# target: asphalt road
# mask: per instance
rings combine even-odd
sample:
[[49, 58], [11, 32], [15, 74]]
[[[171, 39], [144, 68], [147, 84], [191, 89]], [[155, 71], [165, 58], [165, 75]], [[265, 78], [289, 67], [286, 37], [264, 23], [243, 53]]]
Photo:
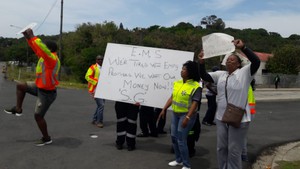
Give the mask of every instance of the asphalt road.
[[[120, 151], [115, 148], [114, 144], [116, 137], [116, 120], [113, 101], [107, 101], [105, 106], [104, 119], [104, 123], [105, 127], [101, 129], [90, 124], [92, 115], [95, 108], [95, 103], [90, 97], [86, 90], [58, 89], [58, 95], [57, 99], [48, 112], [46, 116], [49, 132], [53, 140], [53, 144], [42, 147], [35, 147], [34, 142], [41, 137], [40, 132], [37, 127], [33, 117], [35, 98], [29, 95], [26, 96], [23, 109], [23, 116], [18, 117], [4, 113], [2, 110], [7, 107], [14, 105], [16, 97], [15, 94], [15, 83], [11, 81], [6, 81], [1, 76], [0, 81], [0, 149], [0, 169], [94, 169], [98, 168], [115, 169], [158, 169], [173, 168], [166, 166], [168, 162], [174, 159], [174, 155], [170, 153], [171, 143], [169, 134], [159, 136], [159, 138], [137, 138], [137, 150], [129, 152], [125, 149]], [[299, 101], [273, 101], [269, 102], [266, 101], [257, 103], [257, 113], [255, 118], [251, 125], [248, 136], [248, 147], [250, 162], [244, 164], [244, 169], [249, 168], [261, 151], [267, 147], [295, 140], [300, 140], [300, 136], [299, 132], [300, 106]], [[199, 140], [196, 144], [196, 156], [191, 159], [192, 169], [213, 169], [217, 168], [216, 153], [216, 127], [202, 126], [202, 132]], [[206, 102], [201, 105], [200, 116], [202, 120], [206, 110]], [[168, 113], [166, 131], [169, 131], [170, 117], [171, 113]], [[95, 134], [99, 138], [90, 138], [91, 134]]]

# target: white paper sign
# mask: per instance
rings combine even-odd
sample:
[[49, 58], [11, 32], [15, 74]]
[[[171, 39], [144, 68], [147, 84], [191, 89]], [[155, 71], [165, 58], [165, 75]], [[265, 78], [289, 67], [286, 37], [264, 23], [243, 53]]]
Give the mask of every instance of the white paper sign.
[[17, 35], [21, 34], [25, 31], [30, 28], [32, 29], [38, 24], [36, 23], [31, 23], [29, 24], [22, 29], [18, 32], [16, 33]]
[[232, 42], [234, 39], [235, 38], [231, 36], [223, 33], [213, 33], [202, 37], [203, 50], [204, 54], [204, 59], [227, 54], [228, 53], [233, 52], [235, 49], [235, 47], [233, 43]]
[[171, 95], [174, 81], [181, 79], [181, 70], [184, 63], [189, 60], [193, 60], [194, 52], [189, 52], [172, 50], [157, 48], [127, 45], [108, 43], [107, 46], [100, 75], [98, 84], [96, 90], [95, 97], [99, 98], [130, 103], [139, 103], [143, 105], [154, 107], [162, 108]]

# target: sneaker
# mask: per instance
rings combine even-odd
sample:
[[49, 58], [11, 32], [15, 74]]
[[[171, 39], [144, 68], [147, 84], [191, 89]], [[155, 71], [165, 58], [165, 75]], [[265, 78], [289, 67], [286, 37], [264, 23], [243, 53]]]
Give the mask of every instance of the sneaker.
[[103, 123], [100, 123], [96, 124], [97, 127], [102, 128], [104, 127]]
[[187, 167], [183, 166], [185, 167], [182, 167], [182, 169], [192, 169]]
[[15, 106], [10, 109], [4, 109], [4, 112], [8, 114], [12, 114], [17, 116], [21, 116], [22, 114], [22, 109], [19, 113], [18, 111], [17, 113], [16, 106]]
[[35, 143], [37, 147], [38, 146], [42, 146], [51, 144], [52, 142], [51, 138], [49, 136], [49, 139], [45, 139], [44, 137], [42, 138]]
[[168, 165], [173, 167], [178, 166], [182, 166], [184, 164], [182, 163], [183, 162], [179, 163], [175, 160], [170, 162], [169, 161]]

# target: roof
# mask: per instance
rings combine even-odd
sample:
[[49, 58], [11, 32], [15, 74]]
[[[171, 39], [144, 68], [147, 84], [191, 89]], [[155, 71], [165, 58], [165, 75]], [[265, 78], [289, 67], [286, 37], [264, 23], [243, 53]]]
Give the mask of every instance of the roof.
[[268, 53], [254, 52], [258, 57], [259, 57], [260, 61], [267, 62], [270, 57], [273, 57], [273, 54]]

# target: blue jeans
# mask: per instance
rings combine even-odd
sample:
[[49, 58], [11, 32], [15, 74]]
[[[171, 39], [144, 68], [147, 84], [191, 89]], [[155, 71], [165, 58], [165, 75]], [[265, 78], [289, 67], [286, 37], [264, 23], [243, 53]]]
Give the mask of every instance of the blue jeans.
[[192, 128], [195, 122], [196, 118], [196, 113], [192, 116], [191, 116], [189, 121], [186, 127], [184, 128], [181, 126], [184, 119], [185, 119], [186, 113], [173, 113], [171, 124], [171, 135], [173, 147], [175, 154], [176, 160], [179, 164], [180, 163], [182, 162], [184, 166], [189, 168], [191, 167], [189, 159], [189, 155], [187, 143], [187, 137], [189, 132]]
[[95, 99], [97, 106], [96, 110], [93, 116], [93, 121], [97, 123], [103, 123], [103, 117], [104, 107], [105, 101], [104, 99], [96, 98]]

